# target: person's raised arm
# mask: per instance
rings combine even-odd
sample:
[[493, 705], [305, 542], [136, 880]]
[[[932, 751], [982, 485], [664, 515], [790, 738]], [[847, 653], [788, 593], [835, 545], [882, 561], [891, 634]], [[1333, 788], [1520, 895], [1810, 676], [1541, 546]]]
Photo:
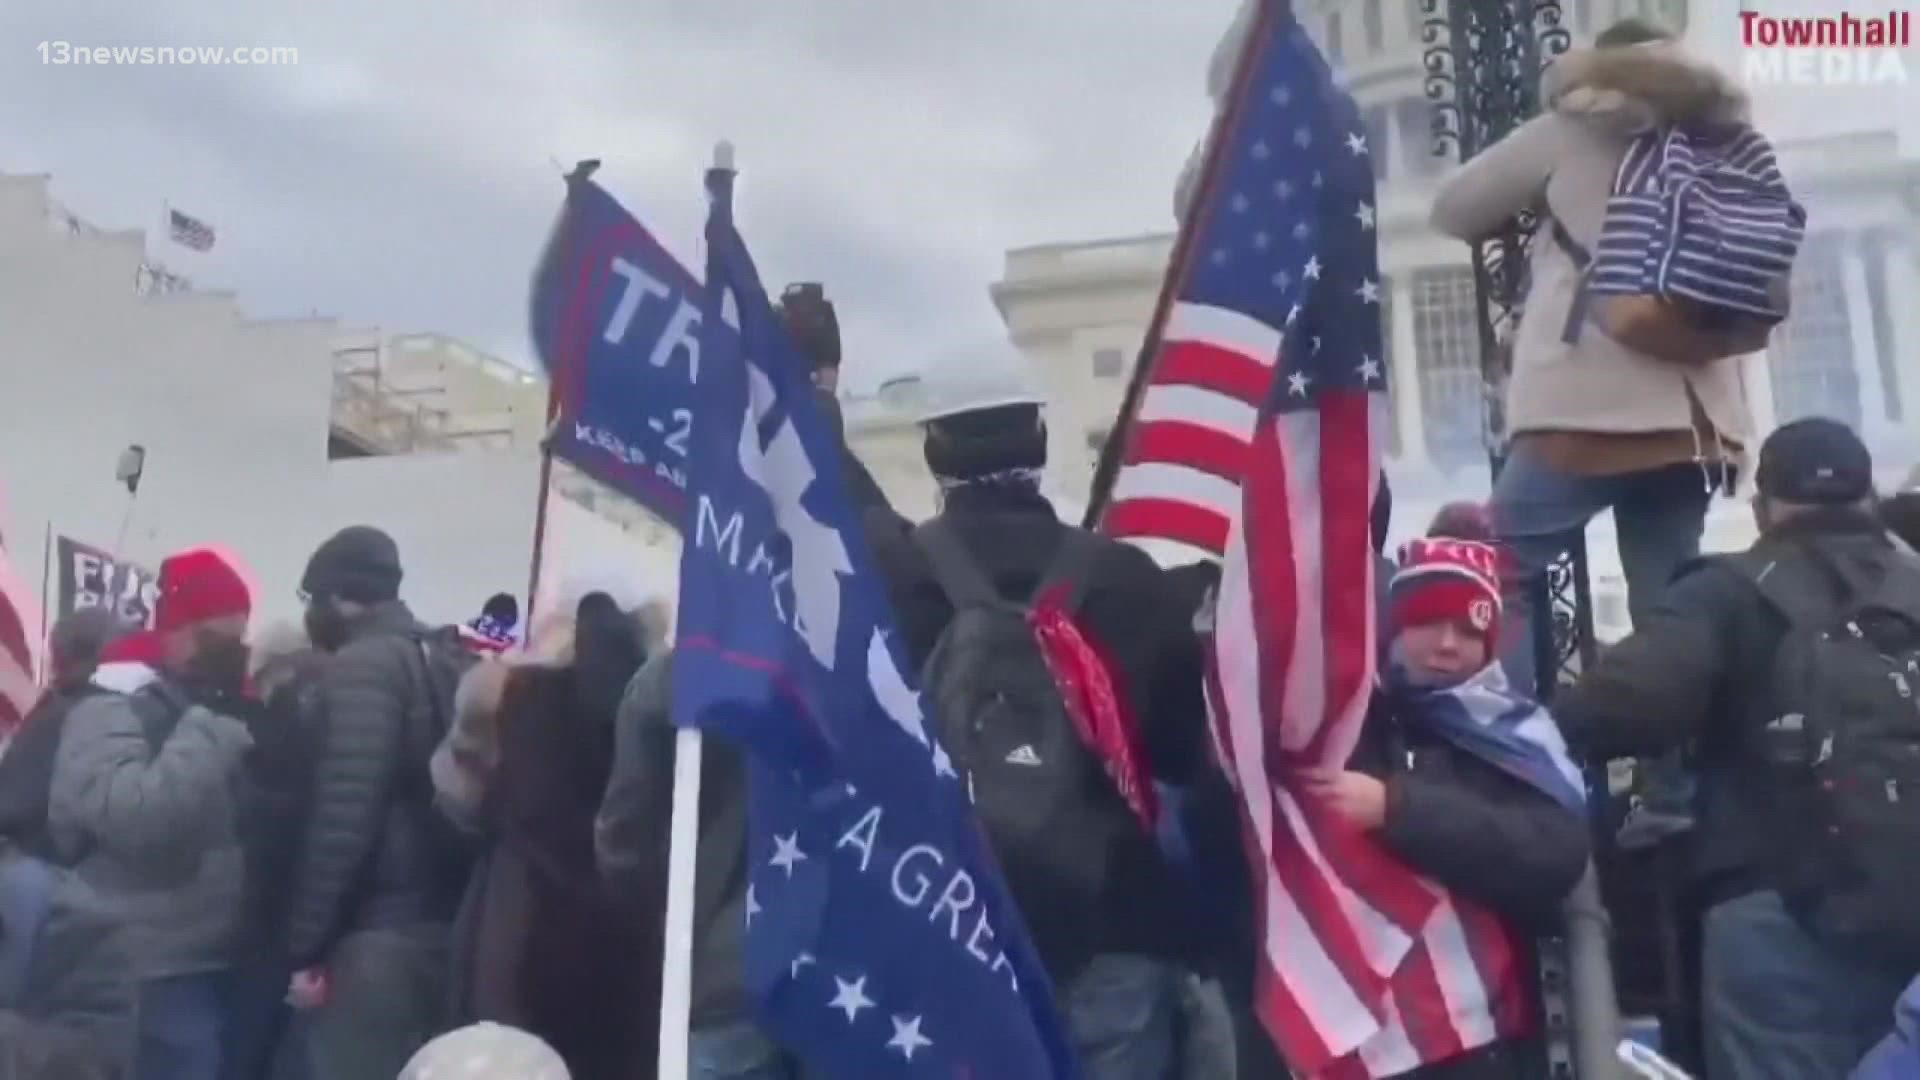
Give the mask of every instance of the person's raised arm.
[[1440, 185], [1429, 216], [1434, 230], [1470, 243], [1485, 239], [1523, 210], [1538, 208], [1544, 203], [1547, 183], [1560, 152], [1564, 119], [1551, 114], [1537, 116], [1467, 161]]

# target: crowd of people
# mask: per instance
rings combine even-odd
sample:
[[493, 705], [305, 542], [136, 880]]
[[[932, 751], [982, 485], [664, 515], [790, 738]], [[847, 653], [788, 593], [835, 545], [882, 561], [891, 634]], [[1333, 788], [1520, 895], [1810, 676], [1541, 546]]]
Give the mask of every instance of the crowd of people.
[[[150, 628], [83, 611], [55, 626], [45, 695], [0, 756], [0, 1080], [382, 1080], [387, 1077], [627, 1080], [655, 1075], [673, 762], [673, 649], [664, 607], [588, 589], [520, 634], [518, 604], [501, 594], [468, 626], [429, 627], [406, 605], [402, 552], [378, 528], [352, 526], [319, 545], [300, 580], [305, 626], [256, 630], [245, 568], [213, 547], [164, 559]], [[1756, 439], [1733, 354], [1678, 365], [1577, 327], [1584, 273], [1573, 244], [1536, 243], [1507, 416], [1515, 437], [1487, 505], [1454, 505], [1396, 553], [1386, 550], [1393, 504], [1383, 478], [1372, 525], [1380, 567], [1381, 676], [1352, 760], [1299, 773], [1299, 792], [1432, 882], [1477, 948], [1432, 952], [1435, 967], [1477, 963], [1492, 1022], [1450, 1056], [1401, 1075], [1429, 1080], [1506, 1080], [1545, 1075], [1535, 947], [1610, 834], [1596, 830], [1584, 777], [1614, 758], [1641, 762], [1635, 808], [1657, 844], [1688, 844], [1681, 916], [1697, 926], [1701, 1069], [1710, 1080], [1838, 1080], [1920, 1075], [1914, 1001], [1895, 1007], [1920, 970], [1920, 859], [1920, 488], [1878, 493], [1869, 449], [1843, 423], [1803, 418]], [[1078, 1059], [1093, 1080], [1265, 1080], [1289, 1075], [1257, 1018], [1254, 956], [1265, 940], [1239, 838], [1240, 806], [1208, 736], [1203, 669], [1216, 567], [1161, 568], [1139, 549], [1062, 522], [1040, 490], [1048, 439], [1040, 398], [1005, 386], [937, 402], [920, 419], [942, 510], [926, 523], [902, 519], [849, 452], [846, 471], [906, 649], [944, 726], [973, 722], [982, 687], [1015, 701], [1059, 695], [1012, 730], [954, 733], [1036, 776], [1058, 828], [1021, 827], [1022, 807], [977, 799], [988, 838], [1049, 973]], [[1618, 162], [1636, 129], [1737, 114], [1739, 95], [1650, 26], [1627, 22], [1553, 66], [1542, 115], [1453, 175], [1433, 211], [1437, 226], [1473, 240], [1527, 208], [1592, 248]], [[748, 908], [747, 765], [738, 749], [713, 738], [702, 758], [693, 931], [691, 1075], [699, 1080], [799, 1080], [807, 1070], [756, 1022], [742, 964]], [[1613, 510], [1635, 628], [1544, 708], [1535, 692], [1533, 581], [1594, 515]], [[1080, 734], [1072, 703], [1035, 660], [1046, 644], [990, 639], [972, 612], [1004, 603], [1060, 613], [1096, 649], [1090, 670], [1137, 733], [1137, 776]], [[830, 411], [840, 345], [830, 307], [813, 287], [788, 294], [786, 309]], [[1751, 487], [1759, 539], [1748, 552], [1700, 556], [1710, 500]], [[1465, 699], [1500, 738], [1460, 722]]]

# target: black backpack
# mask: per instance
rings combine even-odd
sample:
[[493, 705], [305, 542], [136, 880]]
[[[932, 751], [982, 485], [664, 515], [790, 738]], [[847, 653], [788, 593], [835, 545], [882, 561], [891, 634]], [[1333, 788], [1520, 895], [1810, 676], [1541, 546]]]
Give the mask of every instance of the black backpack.
[[1777, 800], [1771, 866], [1788, 905], [1817, 936], [1853, 953], [1920, 963], [1920, 921], [1913, 906], [1920, 895], [1920, 562], [1889, 550], [1877, 566], [1846, 563], [1808, 544], [1798, 556], [1747, 565], [1750, 576], [1766, 600], [1789, 624], [1768, 674], [1772, 688], [1752, 748]]
[[412, 633], [405, 638], [412, 676], [403, 745], [402, 795], [422, 817], [437, 875], [453, 890], [461, 890], [482, 846], [480, 838], [445, 814], [437, 798], [431, 774], [431, 760], [453, 726], [456, 712], [455, 695], [463, 675], [479, 662], [479, 657], [462, 642], [457, 625]]
[[[1142, 834], [1094, 751], [1082, 741], [1028, 621], [1031, 601], [1015, 601], [1002, 596], [949, 525], [937, 519], [914, 529], [913, 541], [929, 558], [934, 575], [955, 611], [923, 668], [921, 689], [933, 706], [940, 742], [967, 783], [977, 812], [1018, 904], [1026, 911], [1062, 904], [1089, 905], [1103, 896], [1115, 852]], [[1035, 599], [1059, 584], [1068, 588], [1064, 608], [1071, 614], [1081, 605], [1096, 542], [1089, 534], [1064, 530], [1058, 553], [1034, 591]]]

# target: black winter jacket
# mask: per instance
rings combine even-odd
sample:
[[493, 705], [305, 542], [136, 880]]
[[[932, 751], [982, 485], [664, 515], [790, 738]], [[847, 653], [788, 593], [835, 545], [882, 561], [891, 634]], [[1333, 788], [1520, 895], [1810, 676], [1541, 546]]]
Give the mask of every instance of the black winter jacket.
[[[651, 657], [631, 683], [616, 718], [612, 774], [595, 825], [595, 855], [601, 874], [639, 922], [657, 925], [664, 916], [677, 731], [671, 720], [671, 652]], [[702, 739], [699, 829], [696, 863], [691, 1021], [696, 1028], [742, 1020], [748, 1016], [749, 1002], [744, 983], [743, 935], [745, 916], [748, 798], [745, 759], [737, 746], [711, 732]]]
[[[1376, 836], [1405, 864], [1506, 920], [1523, 941], [1550, 927], [1590, 860], [1589, 835], [1582, 816], [1490, 764], [1400, 720], [1385, 695], [1376, 695], [1349, 769], [1383, 779], [1387, 790], [1386, 823]], [[1400, 1080], [1519, 1080], [1539, 1074], [1538, 1047], [1529, 1042], [1503, 1042], [1479, 1048], [1456, 1058], [1404, 1074]]]
[[322, 738], [321, 676], [325, 669], [325, 654], [307, 650], [272, 662], [256, 676], [256, 690], [261, 698], [262, 719], [250, 725], [256, 740], [242, 776], [238, 829], [246, 870], [240, 946], [250, 957], [279, 957], [284, 953], [288, 917], [311, 796], [311, 785]]
[[1768, 672], [1787, 629], [1786, 621], [1763, 599], [1743, 563], [1759, 568], [1771, 560], [1804, 558], [1807, 548], [1861, 567], [1880, 565], [1893, 551], [1886, 534], [1872, 517], [1852, 511], [1816, 511], [1770, 529], [1746, 554], [1703, 558], [1683, 568], [1655, 608], [1582, 679], [1555, 698], [1555, 712], [1575, 753], [1594, 761], [1659, 754], [1679, 747], [1691, 751], [1702, 779], [1696, 838], [1696, 875], [1705, 903], [1720, 902], [1770, 885], [1762, 867], [1772, 796], [1758, 772], [1741, 766], [1750, 734], [1768, 721]]
[[321, 750], [315, 765], [303, 843], [290, 892], [287, 947], [296, 966], [321, 962], [340, 937], [357, 930], [451, 923], [465, 880], [449, 880], [437, 855], [427, 754], [408, 727], [425, 676], [415, 637], [426, 632], [402, 602], [379, 605], [331, 658], [320, 675]]
[[[1105, 539], [1099, 544], [1076, 621], [1111, 662], [1117, 690], [1132, 704], [1156, 780], [1190, 785], [1205, 775], [1208, 764], [1202, 686], [1202, 652], [1193, 625], [1193, 603], [1141, 549]], [[1168, 869], [1152, 839], [1142, 831], [1140, 845], [1115, 859], [1106, 903], [1088, 911], [1031, 897], [1018, 898], [1037, 944], [1056, 980], [1070, 978], [1087, 959], [1102, 953], [1129, 953], [1192, 961], [1198, 948]], [[1027, 600], [1051, 564], [1068, 529], [1041, 495], [1009, 488], [963, 487], [950, 491], [940, 520], [948, 522], [1004, 597]], [[909, 659], [916, 669], [923, 667], [954, 612], [927, 559], [905, 528], [874, 529], [871, 536], [875, 557], [883, 573]], [[1116, 795], [1110, 806], [1113, 813], [1129, 814]]]
[[1489, 763], [1395, 717], [1389, 697], [1377, 694], [1348, 769], [1383, 779], [1387, 790], [1386, 823], [1377, 836], [1405, 864], [1526, 931], [1550, 924], [1585, 869], [1590, 856], [1589, 834], [1583, 817]]

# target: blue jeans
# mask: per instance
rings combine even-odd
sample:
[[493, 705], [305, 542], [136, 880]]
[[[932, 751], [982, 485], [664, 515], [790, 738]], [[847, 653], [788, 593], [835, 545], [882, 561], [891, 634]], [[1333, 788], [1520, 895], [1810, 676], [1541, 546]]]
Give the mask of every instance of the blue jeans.
[[0, 1009], [19, 1006], [26, 989], [35, 945], [48, 913], [54, 887], [53, 869], [42, 860], [16, 852], [0, 855]]
[[690, 1035], [689, 1052], [690, 1069], [688, 1080], [801, 1080], [805, 1075], [800, 1065], [775, 1044], [752, 1021], [742, 1020], [695, 1029]]
[[1613, 510], [1620, 558], [1627, 586], [1630, 615], [1637, 622], [1646, 616], [1683, 563], [1698, 556], [1713, 482], [1722, 475], [1716, 466], [1710, 473], [1691, 463], [1617, 475], [1591, 476], [1564, 473], [1542, 463], [1523, 438], [1516, 442], [1497, 479], [1489, 505], [1493, 525], [1512, 562], [1515, 580], [1510, 582], [1502, 633], [1502, 662], [1514, 684], [1530, 694], [1537, 688], [1535, 647], [1531, 630], [1535, 597], [1531, 585], [1604, 510]]
[[143, 982], [138, 989], [138, 1029], [134, 1080], [205, 1080], [218, 1076], [221, 1068], [223, 1039], [229, 1004], [230, 978], [224, 971], [154, 979]]
[[1100, 955], [1064, 987], [1062, 1003], [1066, 1023], [1086, 1080], [1169, 1080], [1179, 1074], [1182, 972], [1160, 960], [1128, 955]]
[[291, 974], [285, 963], [256, 957], [240, 965], [234, 972], [232, 999], [225, 1032], [221, 1080], [263, 1080], [273, 1074], [273, 1064], [288, 1041], [292, 1011], [286, 1000]]
[[[1628, 592], [1629, 617], [1637, 624], [1645, 619], [1682, 565], [1699, 555], [1705, 517], [1717, 483], [1727, 479], [1721, 468], [1688, 463], [1616, 475], [1590, 476], [1564, 473], [1540, 461], [1524, 439], [1516, 442], [1496, 481], [1490, 505], [1494, 529], [1510, 557], [1513, 580], [1506, 583], [1506, 607], [1501, 634], [1503, 666], [1515, 686], [1530, 694], [1539, 692], [1538, 654], [1533, 630], [1537, 580], [1599, 513], [1612, 509], [1620, 558]], [[1691, 825], [1694, 784], [1677, 752], [1641, 762], [1636, 782], [1638, 807], [1623, 828], [1623, 839], [1632, 834], [1635, 847]]]
[[1845, 1080], [1857, 1062], [1888, 1032], [1895, 1003], [1912, 972], [1886, 969], [1831, 952], [1793, 919], [1777, 893], [1758, 892], [1721, 903], [1706, 913], [1702, 991], [1708, 1077], [1738, 1080]]

